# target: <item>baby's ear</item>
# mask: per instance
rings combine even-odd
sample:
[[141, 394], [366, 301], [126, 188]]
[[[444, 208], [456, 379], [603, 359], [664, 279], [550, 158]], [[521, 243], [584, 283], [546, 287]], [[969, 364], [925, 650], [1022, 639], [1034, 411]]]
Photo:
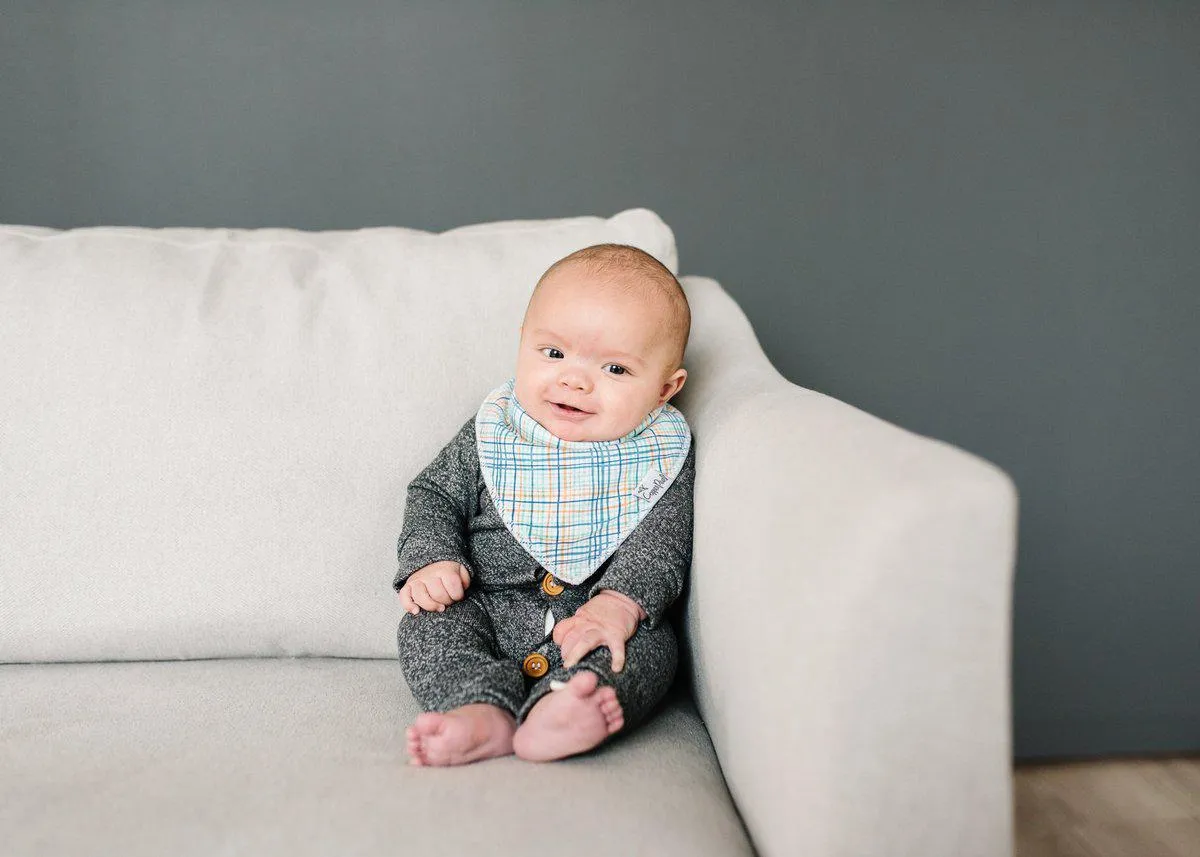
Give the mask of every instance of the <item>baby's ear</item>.
[[664, 404], [677, 394], [683, 386], [687, 377], [687, 371], [681, 367], [674, 372], [664, 383], [660, 393], [661, 404]]

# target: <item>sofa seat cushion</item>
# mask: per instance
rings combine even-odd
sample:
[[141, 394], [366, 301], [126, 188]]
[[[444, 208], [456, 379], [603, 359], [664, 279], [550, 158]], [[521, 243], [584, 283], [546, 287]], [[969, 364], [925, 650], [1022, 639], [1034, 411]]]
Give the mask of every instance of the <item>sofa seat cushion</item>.
[[585, 756], [550, 764], [526, 763], [511, 756], [447, 770], [407, 766], [403, 731], [418, 711], [394, 661], [326, 659], [0, 665], [0, 823], [6, 855], [162, 855], [264, 854], [310, 855], [587, 855], [640, 854], [735, 855], [752, 853], [702, 723], [688, 698], [673, 696], [644, 727]]

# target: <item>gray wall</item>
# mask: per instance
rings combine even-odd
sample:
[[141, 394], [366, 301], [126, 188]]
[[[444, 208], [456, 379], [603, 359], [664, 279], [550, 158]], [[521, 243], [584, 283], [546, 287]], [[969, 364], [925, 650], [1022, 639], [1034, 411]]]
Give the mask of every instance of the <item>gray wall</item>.
[[490, 219], [612, 213], [637, 204], [655, 209], [676, 229], [684, 272], [717, 276], [748, 311], [771, 358], [790, 379], [991, 459], [1012, 473], [1022, 492], [1021, 543], [1015, 602], [1015, 731], [1019, 756], [1200, 749], [1200, 494], [1198, 328], [1200, 297], [1200, 6], [1187, 2], [989, 4], [1006, 11], [917, 3], [302, 2], [298, 0], [75, 2], [0, 2], [0, 221], [62, 226], [112, 224], [327, 228], [395, 224], [437, 229]]

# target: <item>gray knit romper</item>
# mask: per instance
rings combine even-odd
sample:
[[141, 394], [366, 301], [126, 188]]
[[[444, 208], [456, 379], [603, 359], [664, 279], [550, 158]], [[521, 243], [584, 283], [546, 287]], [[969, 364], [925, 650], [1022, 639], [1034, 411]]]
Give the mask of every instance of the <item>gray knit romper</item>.
[[[403, 615], [398, 628], [399, 659], [407, 685], [424, 711], [446, 711], [471, 703], [491, 703], [514, 714], [519, 724], [555, 680], [564, 681], [583, 667], [597, 673], [600, 683], [615, 688], [627, 729], [645, 717], [667, 691], [675, 675], [678, 654], [676, 638], [664, 614], [682, 590], [691, 561], [695, 459], [694, 441], [679, 475], [616, 552], [589, 578], [575, 587], [552, 577], [516, 541], [501, 519], [481, 474], [473, 416], [428, 466], [408, 485], [404, 522], [398, 545], [399, 570], [393, 585], [398, 591], [413, 571], [445, 559], [463, 564], [472, 576], [465, 598], [442, 611]], [[557, 622], [569, 617], [600, 589], [612, 589], [634, 599], [648, 614], [626, 645], [626, 663], [621, 673], [612, 672], [610, 649], [598, 647], [570, 670], [563, 668], [559, 648], [546, 631], [547, 609]]]

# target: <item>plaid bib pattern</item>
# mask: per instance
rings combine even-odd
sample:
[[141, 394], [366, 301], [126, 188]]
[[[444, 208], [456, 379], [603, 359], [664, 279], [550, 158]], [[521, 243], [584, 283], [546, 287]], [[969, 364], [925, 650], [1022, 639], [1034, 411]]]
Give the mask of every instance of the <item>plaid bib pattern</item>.
[[669, 403], [651, 412], [636, 429], [619, 439], [607, 441], [563, 441], [542, 426], [521, 407], [514, 394], [515, 379], [511, 379], [488, 395], [475, 417], [477, 449], [484, 481], [505, 525], [521, 546], [555, 577], [574, 585], [589, 578], [634, 530], [680, 472], [690, 447], [691, 431], [683, 415]]

